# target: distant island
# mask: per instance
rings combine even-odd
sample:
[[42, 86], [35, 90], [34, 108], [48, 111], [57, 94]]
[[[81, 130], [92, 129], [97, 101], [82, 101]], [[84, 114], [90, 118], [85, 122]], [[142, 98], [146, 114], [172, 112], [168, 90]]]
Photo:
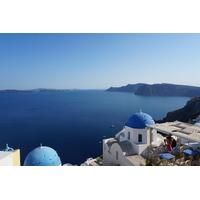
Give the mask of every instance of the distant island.
[[70, 91], [75, 91], [80, 89], [51, 89], [41, 88], [37, 88], [39, 89], [25, 90], [17, 90], [13, 89], [9, 90], [0, 90], [0, 93], [24, 93], [39, 92], [55, 92]]
[[135, 84], [128, 84], [127, 86], [117, 87], [111, 87], [105, 91], [110, 91], [110, 92], [114, 91], [121, 92], [130, 92], [135, 93], [135, 95], [154, 96], [179, 96], [192, 97], [196, 97], [200, 96], [200, 87], [191, 86], [185, 85], [178, 85], [165, 83], [159, 84], [155, 84], [151, 85], [143, 83], [139, 83]]

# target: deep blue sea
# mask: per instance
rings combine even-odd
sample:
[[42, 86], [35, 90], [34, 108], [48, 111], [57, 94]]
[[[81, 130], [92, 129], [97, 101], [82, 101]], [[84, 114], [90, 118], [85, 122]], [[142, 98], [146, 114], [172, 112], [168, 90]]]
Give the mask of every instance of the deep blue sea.
[[[52, 92], [22, 93], [14, 94], [0, 94], [0, 149], [2, 150], [7, 145], [15, 149], [20, 149], [21, 153], [21, 165], [23, 165], [25, 158], [29, 152], [40, 145], [41, 142], [43, 146], [48, 146], [56, 150], [61, 159], [62, 164], [67, 163], [75, 164], [79, 165], [84, 162], [87, 158], [91, 157], [95, 158], [102, 155], [102, 143], [103, 135], [107, 138], [112, 137], [121, 130], [130, 116], [142, 109], [142, 112], [147, 113], [157, 120], [165, 117], [167, 112], [182, 108], [190, 98], [188, 97], [181, 97], [143, 96], [138, 96], [131, 93], [113, 92], [86, 90], [80, 90], [78, 91]], [[115, 128], [110, 128], [111, 123], [115, 125]]]

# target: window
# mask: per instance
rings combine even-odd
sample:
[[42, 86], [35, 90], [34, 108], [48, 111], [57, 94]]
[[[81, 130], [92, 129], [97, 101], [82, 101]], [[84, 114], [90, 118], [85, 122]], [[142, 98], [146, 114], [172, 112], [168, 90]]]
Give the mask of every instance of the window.
[[138, 142], [142, 142], [142, 134], [139, 134], [138, 137]]
[[118, 161], [118, 151], [116, 151], [116, 158]]
[[130, 132], [128, 130], [128, 134], [127, 139], [130, 140]]

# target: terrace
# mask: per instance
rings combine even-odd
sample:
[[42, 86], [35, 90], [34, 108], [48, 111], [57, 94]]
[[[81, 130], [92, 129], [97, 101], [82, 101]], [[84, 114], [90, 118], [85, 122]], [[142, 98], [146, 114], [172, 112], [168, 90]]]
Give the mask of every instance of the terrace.
[[167, 153], [165, 146], [151, 147], [153, 148], [148, 147], [145, 151], [146, 156], [145, 156], [148, 161], [147, 160], [147, 164], [149, 160], [153, 165], [168, 166], [200, 166], [200, 150], [184, 144], [181, 144], [180, 149], [180, 151], [172, 153], [172, 154]]
[[154, 144], [151, 142], [150, 143], [149, 147], [143, 152], [144, 157], [147, 159], [147, 165], [151, 165], [150, 164], [158, 166], [200, 166], [200, 127], [189, 124], [176, 121], [177, 122], [173, 122], [153, 125], [147, 125], [150, 130], [150, 141], [153, 141], [152, 140], [152, 130], [155, 129], [162, 134], [172, 134], [174, 138], [175, 137], [176, 137], [177, 143], [176, 147], [174, 148], [172, 154], [168, 153], [165, 147], [164, 143], [162, 143], [158, 146]]

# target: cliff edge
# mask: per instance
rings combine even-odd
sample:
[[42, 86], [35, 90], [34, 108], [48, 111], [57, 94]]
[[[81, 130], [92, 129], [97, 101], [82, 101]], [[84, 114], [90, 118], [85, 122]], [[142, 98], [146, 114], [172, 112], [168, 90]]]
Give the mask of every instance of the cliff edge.
[[111, 87], [105, 91], [118, 92], [131, 92], [135, 93], [138, 89], [139, 88], [144, 85], [146, 84], [143, 83], [139, 83], [135, 84], [129, 84], [125, 86], [117, 87]]
[[190, 122], [192, 120], [197, 118], [200, 114], [200, 97], [194, 97], [190, 99], [183, 108], [170, 112], [168, 112], [166, 117], [161, 120], [156, 121], [156, 123], [172, 122], [177, 120], [183, 122]]
[[191, 97], [200, 96], [200, 87], [191, 86], [183, 85], [179, 85], [169, 84], [161, 83], [163, 84], [143, 85], [140, 87], [138, 89], [135, 93], [137, 95], [155, 96], [182, 96]]

